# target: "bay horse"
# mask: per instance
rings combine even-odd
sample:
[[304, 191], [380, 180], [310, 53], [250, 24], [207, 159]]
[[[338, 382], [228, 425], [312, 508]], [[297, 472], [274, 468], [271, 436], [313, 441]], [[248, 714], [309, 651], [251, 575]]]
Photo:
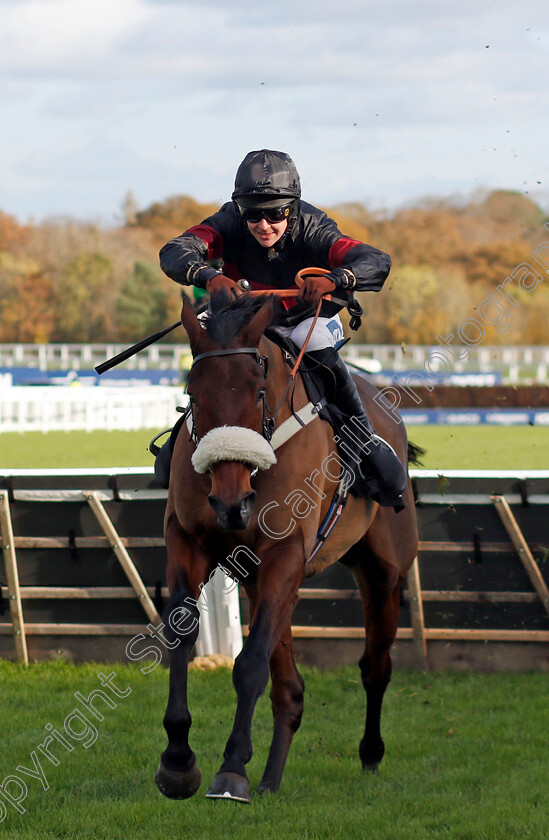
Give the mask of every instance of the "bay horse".
[[[237, 702], [233, 728], [224, 751], [224, 760], [206, 796], [250, 802], [249, 783], [245, 767], [252, 756], [251, 725], [257, 700], [266, 689], [270, 673], [274, 729], [266, 766], [257, 792], [278, 791], [289, 748], [302, 718], [304, 686], [293, 656], [291, 620], [302, 581], [338, 561], [350, 568], [360, 589], [366, 634], [365, 648], [359, 664], [367, 701], [365, 731], [358, 752], [364, 769], [376, 770], [385, 750], [379, 727], [383, 697], [391, 675], [390, 649], [397, 632], [400, 586], [417, 553], [417, 534], [414, 501], [409, 479], [403, 498], [405, 509], [398, 511], [350, 494], [340, 519], [312, 561], [308, 562], [341, 475], [332, 426], [317, 416], [273, 452], [265, 430], [269, 425], [279, 427], [309, 400], [299, 374], [288, 388], [289, 370], [283, 349], [264, 335], [273, 318], [273, 296], [259, 300], [246, 294], [233, 299], [220, 293], [212, 298], [207, 319], [199, 320], [190, 302], [184, 302], [181, 319], [189, 339], [194, 361], [188, 379], [188, 394], [192, 410], [191, 435], [183, 427], [175, 440], [165, 519], [169, 602], [164, 615], [164, 634], [170, 649], [170, 689], [163, 723], [169, 740], [156, 773], [156, 785], [165, 796], [180, 800], [194, 795], [202, 782], [197, 760], [188, 740], [191, 718], [187, 701], [187, 672], [190, 653], [198, 634], [197, 598], [215, 569], [232, 556], [239, 571], [230, 573], [244, 585], [250, 608], [250, 631], [234, 664], [233, 679]], [[378, 390], [362, 378], [357, 382], [367, 414], [378, 432], [389, 441], [404, 464], [409, 461], [404, 423], [397, 423], [372, 400]]]

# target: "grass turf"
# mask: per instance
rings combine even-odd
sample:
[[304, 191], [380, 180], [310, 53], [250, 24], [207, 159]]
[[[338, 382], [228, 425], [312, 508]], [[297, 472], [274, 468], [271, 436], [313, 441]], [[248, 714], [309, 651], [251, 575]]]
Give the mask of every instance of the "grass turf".
[[[189, 688], [193, 718], [191, 740], [203, 772], [203, 786], [194, 798], [183, 803], [166, 800], [157, 792], [153, 780], [158, 757], [166, 742], [161, 722], [167, 695], [167, 672], [160, 667], [144, 676], [137, 665], [38, 663], [26, 670], [16, 664], [0, 662], [0, 677], [3, 687], [0, 720], [4, 734], [0, 779], [15, 773], [29, 786], [22, 815], [0, 795], [7, 809], [2, 827], [11, 840], [81, 840], [193, 836], [197, 840], [228, 840], [245, 837], [309, 840], [371, 837], [380, 840], [500, 840], [511, 837], [539, 840], [549, 835], [548, 768], [546, 760], [547, 674], [396, 673], [387, 693], [383, 724], [387, 753], [378, 775], [361, 773], [357, 752], [363, 726], [364, 696], [356, 667], [322, 673], [310, 668], [302, 668], [306, 684], [306, 706], [302, 727], [296, 736], [279, 794], [252, 800], [251, 806], [205, 800], [204, 794], [219, 766], [235, 708], [230, 671], [191, 672]], [[63, 722], [78, 705], [73, 693], [79, 691], [85, 697], [100, 686], [98, 672], [116, 673], [115, 684], [120, 690], [132, 689], [113, 709], [96, 699], [103, 722], [86, 715], [97, 731], [97, 739], [87, 747], [64, 733]], [[260, 779], [271, 733], [270, 703], [266, 694], [260, 699], [254, 724], [255, 755], [248, 767], [253, 789]], [[48, 787], [17, 769], [19, 765], [34, 770], [31, 754], [44, 740], [48, 722], [75, 745], [71, 753], [58, 744], [51, 749], [59, 762], [55, 767], [38, 752]]]
[[[549, 468], [549, 427], [516, 426], [512, 427], [479, 426], [475, 427], [420, 426], [408, 428], [409, 438], [427, 450], [422, 462], [425, 469], [540, 469]], [[152, 466], [154, 457], [147, 450], [148, 443], [158, 430], [138, 430], [140, 431], [50, 432], [4, 433], [0, 434], [0, 468], [72, 468]]]
[[463, 469], [536, 470], [549, 468], [549, 427], [522, 426], [508, 427], [486, 426], [467, 427], [455, 426], [420, 426], [408, 428], [409, 439], [427, 450], [422, 460], [424, 469]]
[[137, 431], [95, 431], [91, 432], [79, 431], [40, 433], [42, 432], [6, 433], [0, 434], [0, 464], [2, 468], [40, 469], [71, 468], [136, 467], [153, 466], [154, 459], [148, 450], [148, 443], [160, 430], [139, 430]]

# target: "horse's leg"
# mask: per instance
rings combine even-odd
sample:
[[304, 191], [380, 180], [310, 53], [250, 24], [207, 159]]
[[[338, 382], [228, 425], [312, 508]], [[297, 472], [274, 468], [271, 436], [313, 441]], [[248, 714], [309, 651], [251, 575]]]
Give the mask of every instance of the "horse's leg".
[[168, 582], [172, 596], [163, 616], [163, 634], [170, 648], [170, 685], [168, 702], [163, 722], [168, 738], [168, 745], [162, 754], [155, 778], [159, 791], [171, 799], [186, 799], [195, 794], [201, 784], [201, 776], [195, 755], [189, 745], [188, 736], [192, 721], [187, 702], [187, 682], [189, 655], [198, 635], [198, 625], [199, 615], [196, 603], [199, 593], [199, 585], [207, 579], [208, 563], [206, 557], [191, 551], [188, 539], [174, 518], [171, 518], [166, 529], [166, 542], [168, 553]]
[[362, 680], [367, 700], [365, 733], [360, 743], [359, 753], [363, 768], [375, 772], [384, 755], [385, 749], [380, 727], [382, 706], [384, 694], [391, 677], [391, 666], [390, 648], [396, 636], [398, 622], [400, 601], [399, 594], [403, 579], [394, 565], [371, 552], [364, 553], [363, 547], [360, 560], [352, 569], [361, 593], [365, 618], [366, 640], [364, 653], [359, 662]]
[[258, 793], [275, 792], [279, 788], [289, 749], [294, 735], [300, 726], [303, 710], [304, 684], [295, 664], [291, 626], [288, 625], [271, 656], [270, 667], [272, 684], [271, 689], [271, 698], [274, 722], [273, 736], [263, 777], [258, 788]]
[[[296, 667], [293, 649], [293, 640], [291, 632], [291, 624], [288, 624], [273, 652], [270, 661], [271, 683], [271, 700], [274, 722], [274, 729], [267, 762], [260, 785], [256, 791], [260, 794], [267, 792], [276, 792], [279, 788], [286, 760], [293, 737], [301, 722], [303, 707], [304, 683]], [[257, 589], [247, 589], [250, 613], [250, 623], [252, 623], [257, 609]]]
[[227, 798], [249, 803], [249, 783], [245, 768], [252, 755], [251, 729], [254, 710], [258, 699], [265, 689], [269, 676], [269, 661], [283, 630], [289, 623], [298, 598], [297, 592], [303, 578], [304, 558], [301, 538], [293, 535], [281, 544], [271, 547], [262, 554], [262, 561], [258, 570], [257, 603], [249, 634], [241, 652], [234, 662], [233, 681], [237, 696], [237, 706], [233, 728], [224, 752], [224, 761], [207, 794], [208, 798]]

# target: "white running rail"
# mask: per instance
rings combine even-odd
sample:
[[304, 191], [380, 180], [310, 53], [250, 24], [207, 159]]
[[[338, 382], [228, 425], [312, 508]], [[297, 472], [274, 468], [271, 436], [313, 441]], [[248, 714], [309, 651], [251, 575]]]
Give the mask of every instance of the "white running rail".
[[175, 407], [186, 404], [187, 398], [180, 387], [104, 387], [98, 388], [51, 386], [22, 386], [15, 388], [4, 388], [0, 393], [0, 432], [94, 430], [98, 429], [107, 430], [163, 429], [174, 425], [178, 417]]

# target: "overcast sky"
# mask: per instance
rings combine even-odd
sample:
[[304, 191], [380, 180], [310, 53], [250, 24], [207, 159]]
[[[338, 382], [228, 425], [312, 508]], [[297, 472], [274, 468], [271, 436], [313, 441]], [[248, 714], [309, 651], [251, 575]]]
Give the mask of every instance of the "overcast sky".
[[549, 133], [549, 4], [544, 0], [272, 0], [266, 3], [233, 0], [0, 0], [0, 209], [24, 221], [62, 214], [113, 223], [129, 189], [142, 207], [176, 194], [188, 194], [202, 201], [221, 202], [230, 198], [237, 166], [248, 150], [266, 147], [289, 152], [300, 171], [305, 199], [326, 206], [343, 201], [360, 201], [375, 209], [392, 209], [419, 197], [468, 195], [478, 188], [503, 188], [524, 191], [549, 210], [548, 141]]

